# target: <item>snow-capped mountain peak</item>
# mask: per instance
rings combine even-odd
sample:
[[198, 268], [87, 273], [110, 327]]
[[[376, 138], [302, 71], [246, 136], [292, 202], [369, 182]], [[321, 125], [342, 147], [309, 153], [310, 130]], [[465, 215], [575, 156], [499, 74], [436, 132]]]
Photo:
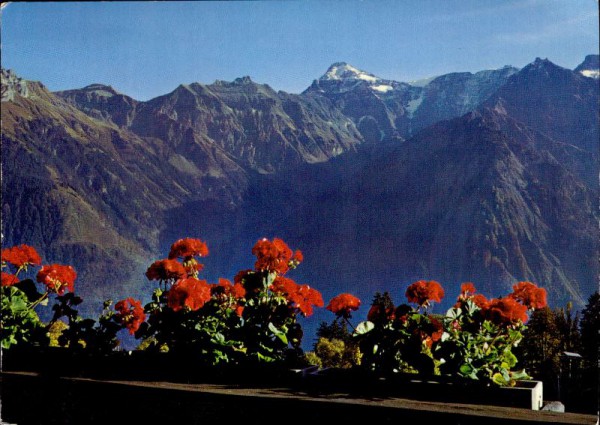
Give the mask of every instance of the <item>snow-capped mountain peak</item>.
[[363, 80], [372, 83], [382, 80], [371, 74], [356, 68], [351, 65], [344, 62], [338, 62], [330, 66], [330, 67], [321, 79], [330, 80]]
[[370, 73], [361, 70], [345, 62], [336, 62], [329, 67], [325, 74], [313, 82], [312, 89], [322, 92], [325, 91], [341, 93], [356, 89], [358, 87], [369, 89], [376, 96], [384, 95], [398, 89], [406, 84], [391, 80], [382, 79]]

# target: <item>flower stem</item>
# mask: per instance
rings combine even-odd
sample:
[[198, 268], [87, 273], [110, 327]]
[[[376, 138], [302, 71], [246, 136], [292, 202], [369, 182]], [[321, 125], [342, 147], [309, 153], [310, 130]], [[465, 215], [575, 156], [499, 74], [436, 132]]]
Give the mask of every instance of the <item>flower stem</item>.
[[356, 328], [351, 324], [348, 318], [344, 316], [344, 319], [347, 324], [351, 327], [354, 332], [356, 332]]
[[35, 301], [29, 306], [28, 310], [32, 310], [33, 309], [42, 302], [46, 299], [48, 298], [49, 293], [47, 290], [39, 299]]

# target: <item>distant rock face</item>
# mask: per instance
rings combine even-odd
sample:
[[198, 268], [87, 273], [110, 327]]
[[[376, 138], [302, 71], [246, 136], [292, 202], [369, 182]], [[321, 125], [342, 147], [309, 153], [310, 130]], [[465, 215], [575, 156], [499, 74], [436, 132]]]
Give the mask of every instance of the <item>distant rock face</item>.
[[500, 69], [481, 71], [474, 74], [468, 73], [454, 73], [441, 76], [434, 79], [424, 87], [422, 99], [413, 114], [413, 131], [417, 131], [439, 121], [459, 117], [473, 110], [486, 100], [508, 81], [509, 77], [518, 72], [517, 68], [506, 66]]
[[211, 85], [193, 84], [180, 86], [171, 93], [145, 102], [138, 102], [117, 93], [110, 87], [95, 85], [80, 89], [56, 93], [91, 116], [111, 122], [140, 136], [162, 139], [183, 155], [193, 158], [197, 153], [194, 145], [209, 143], [219, 146], [235, 161], [260, 173], [272, 173], [285, 166], [324, 161], [356, 147], [362, 140], [353, 123], [324, 99], [311, 99], [272, 90], [269, 86], [254, 83], [248, 76], [229, 82], [218, 81]]
[[118, 92], [111, 87], [100, 84], [93, 84], [78, 90], [70, 90], [55, 93], [87, 114], [95, 118], [113, 123], [121, 127], [129, 126], [135, 115], [135, 110], [138, 102], [131, 98]]
[[[508, 67], [492, 71], [446, 74], [422, 84], [401, 83], [379, 78], [342, 62], [333, 65], [301, 95], [277, 92], [246, 77], [227, 82], [182, 85], [170, 93], [145, 102], [137, 101], [107, 86], [95, 84], [82, 89], [51, 93], [41, 84], [20, 79], [10, 71], [2, 71], [2, 221], [3, 245], [28, 243], [40, 249], [47, 260], [74, 264], [80, 273], [81, 293], [95, 300], [121, 294], [146, 295], [140, 278], [150, 261], [160, 257], [174, 239], [186, 236], [203, 238], [212, 247], [207, 269], [225, 275], [248, 265], [232, 262], [245, 257], [258, 237], [281, 237], [306, 254], [298, 279], [320, 288], [326, 298], [344, 289], [368, 300], [375, 291], [390, 291], [399, 302], [406, 285], [414, 279], [437, 279], [452, 293], [464, 281], [472, 281], [487, 295], [505, 294], [517, 280], [532, 280], [547, 288], [554, 304], [573, 300], [577, 306], [597, 287], [599, 247], [598, 212], [598, 80], [539, 59], [520, 70]], [[594, 63], [586, 58], [584, 70]]]
[[1, 101], [4, 102], [14, 100], [16, 94], [23, 97], [27, 97], [29, 93], [27, 85], [27, 82], [17, 76], [13, 71], [9, 70], [1, 69], [1, 85], [2, 89], [1, 94]]
[[412, 84], [382, 79], [345, 63], [334, 63], [322, 77], [315, 81], [303, 94], [309, 96], [322, 96], [328, 98], [347, 116], [351, 118], [367, 142], [376, 143], [384, 141], [403, 140], [410, 137], [420, 130], [440, 120], [456, 117], [472, 110], [485, 100], [506, 81], [508, 77], [516, 72], [516, 68], [508, 67], [492, 71], [483, 71], [475, 74], [467, 73], [457, 73], [444, 75], [433, 79], [425, 84]]
[[508, 114], [534, 130], [539, 131], [555, 140], [581, 148], [593, 155], [597, 155], [600, 137], [598, 130], [598, 100], [600, 85], [597, 79], [587, 78], [580, 74], [556, 65], [549, 61], [538, 58], [509, 79], [485, 104], [485, 105]]

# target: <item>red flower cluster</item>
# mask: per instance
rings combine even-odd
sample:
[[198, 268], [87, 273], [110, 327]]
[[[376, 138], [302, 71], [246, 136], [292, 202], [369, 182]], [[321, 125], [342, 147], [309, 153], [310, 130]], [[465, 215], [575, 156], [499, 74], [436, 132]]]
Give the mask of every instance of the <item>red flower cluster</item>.
[[203, 307], [205, 303], [211, 299], [211, 286], [204, 280], [200, 280], [194, 277], [189, 277], [191, 278], [182, 279], [176, 282], [167, 293], [167, 305], [174, 311], [178, 311], [185, 308], [195, 311]]
[[48, 291], [56, 293], [62, 296], [67, 288], [70, 292], [74, 292], [74, 282], [77, 277], [77, 274], [74, 269], [70, 266], [55, 264], [43, 266], [37, 275], [37, 281], [46, 285]]
[[165, 259], [156, 261], [146, 270], [146, 275], [149, 280], [157, 280], [161, 281], [174, 280], [184, 278], [188, 275], [185, 269], [177, 260], [171, 259]]
[[339, 316], [346, 318], [351, 318], [351, 311], [356, 311], [359, 307], [361, 303], [360, 299], [352, 295], [347, 293], [343, 293], [338, 295], [331, 299], [329, 303], [326, 308], [330, 311]]
[[531, 282], [523, 281], [513, 285], [513, 293], [508, 296], [520, 302], [529, 309], [537, 309], [545, 307], [547, 304], [547, 296], [545, 288], [540, 288]]
[[324, 304], [321, 293], [307, 285], [300, 285], [296, 283], [291, 279], [280, 276], [277, 276], [270, 288], [271, 291], [283, 294], [288, 300], [296, 308], [306, 317], [312, 315], [313, 311], [313, 306], [322, 307]]
[[233, 284], [227, 279], [219, 278], [219, 283], [211, 285], [211, 294], [216, 295], [231, 296], [236, 299], [240, 299], [245, 297], [246, 291], [244, 287], [241, 283], [237, 283]]
[[423, 344], [425, 344], [428, 348], [432, 347], [433, 343], [439, 341], [441, 338], [444, 330], [443, 325], [440, 321], [434, 318], [429, 318], [429, 322], [423, 325], [417, 329], [417, 334], [420, 338]]
[[1, 286], [10, 286], [14, 285], [19, 282], [18, 276], [8, 273], [2, 271], [1, 274]]
[[283, 240], [274, 237], [272, 242], [266, 239], [259, 240], [253, 247], [252, 252], [257, 258], [255, 265], [255, 270], [265, 270], [271, 272], [275, 272], [282, 275], [289, 271], [290, 265], [294, 267], [298, 265], [303, 259], [303, 254], [299, 251], [293, 252]]
[[409, 302], [415, 303], [421, 306], [425, 306], [429, 305], [430, 301], [440, 302], [444, 296], [444, 291], [441, 285], [435, 281], [428, 281], [420, 280], [410, 285], [407, 289], [405, 294]]
[[489, 302], [485, 296], [481, 294], [476, 294], [476, 289], [473, 283], [469, 282], [461, 284], [461, 292], [458, 298], [457, 302], [453, 307], [458, 308], [463, 307], [463, 303], [468, 300], [470, 300], [477, 306], [482, 310], [486, 308]]
[[127, 328], [130, 334], [134, 335], [146, 318], [143, 308], [140, 301], [130, 297], [120, 301], [115, 304], [115, 309], [117, 312], [116, 317], [117, 321]]
[[467, 298], [468, 297], [476, 292], [475, 285], [471, 282], [466, 282], [461, 285], [461, 297]]
[[511, 297], [505, 297], [496, 299], [490, 300], [487, 306], [482, 310], [485, 318], [498, 325], [510, 325], [520, 321], [524, 323], [527, 321], [527, 307], [521, 304]]
[[22, 245], [3, 249], [1, 252], [1, 259], [3, 263], [9, 263], [16, 267], [16, 268], [20, 268], [29, 265], [41, 265], [41, 259], [39, 255], [33, 247], [23, 244]]
[[203, 257], [207, 256], [209, 252], [206, 243], [205, 243], [198, 239], [189, 238], [179, 239], [179, 240], [172, 244], [168, 258], [173, 259], [180, 257], [184, 259], [188, 259], [195, 256]]
[[489, 300], [484, 296], [480, 294], [475, 294], [476, 290], [472, 283], [468, 282], [461, 285], [461, 293], [454, 307], [463, 307], [463, 303], [470, 300], [481, 309], [483, 317], [498, 325], [509, 325], [521, 320], [524, 324], [527, 320], [527, 310], [530, 309], [542, 308], [546, 306], [546, 290], [530, 282], [519, 282], [513, 286], [513, 293], [504, 298], [495, 299]]

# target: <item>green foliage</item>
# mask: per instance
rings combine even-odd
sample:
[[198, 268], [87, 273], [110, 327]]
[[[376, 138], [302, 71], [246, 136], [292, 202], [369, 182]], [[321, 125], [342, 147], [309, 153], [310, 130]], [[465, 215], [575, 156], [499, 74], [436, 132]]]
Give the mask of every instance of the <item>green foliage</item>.
[[[507, 297], [489, 300], [476, 292], [473, 283], [466, 283], [461, 286], [461, 292], [454, 307], [448, 310], [445, 316], [431, 314], [427, 311], [431, 300], [439, 301], [444, 293], [440, 285], [433, 281], [418, 281], [409, 286], [406, 292], [406, 298], [417, 306], [413, 307], [403, 304], [395, 308], [388, 294], [376, 294], [368, 316], [368, 321], [359, 324], [354, 333], [363, 354], [362, 365], [369, 370], [384, 375], [399, 373], [417, 373], [423, 375], [442, 375], [476, 380], [486, 384], [508, 386], [515, 385], [517, 380], [529, 378], [524, 370], [517, 370], [518, 360], [513, 351], [523, 339], [524, 323], [527, 318], [526, 311], [545, 305], [546, 291], [529, 282], [520, 282], [513, 286], [514, 292]], [[573, 322], [567, 316], [564, 327], [570, 329]]]
[[14, 345], [20, 344], [39, 345], [49, 342], [45, 335], [44, 325], [35, 311], [33, 303], [28, 297], [25, 292], [15, 286], [1, 286], [1, 315], [0, 319], [1, 339], [1, 345], [3, 349], [7, 349]]
[[338, 339], [329, 339], [321, 336], [315, 345], [313, 354], [318, 360], [314, 363], [322, 367], [347, 369], [360, 365], [362, 355], [357, 345], [351, 342], [348, 344], [342, 340]]
[[156, 288], [153, 295], [153, 300], [145, 306], [145, 311], [150, 315], [148, 321], [143, 324], [135, 335], [144, 339], [138, 348], [143, 350], [159, 352], [197, 353], [199, 362], [214, 365], [233, 361], [239, 355], [243, 354], [245, 350], [241, 342], [232, 338], [235, 331], [241, 324], [241, 320], [231, 308], [225, 308], [214, 300], [197, 311], [183, 310], [175, 312], [167, 306], [166, 292]]
[[336, 319], [329, 324], [326, 322], [321, 322], [316, 332], [317, 338], [338, 339], [346, 342], [351, 340], [352, 335], [349, 331], [345, 323], [340, 321]]
[[524, 333], [524, 340], [517, 350], [523, 366], [527, 368], [534, 377], [547, 381], [553, 380], [561, 372], [561, 356], [564, 351], [577, 352], [581, 351], [581, 337], [579, 331], [579, 320], [578, 315], [573, 315], [572, 308], [569, 303], [566, 307], [553, 310], [548, 307], [536, 310], [532, 314]]
[[442, 337], [437, 326], [441, 327], [441, 321], [437, 318], [421, 313], [415, 309], [400, 317], [388, 320], [382, 323], [375, 323], [368, 321], [360, 323], [357, 327], [354, 336], [360, 343], [360, 348], [363, 355], [363, 365], [372, 371], [384, 374], [395, 373], [419, 373], [430, 375], [438, 372], [439, 363], [434, 356], [434, 352], [438, 347], [432, 343]]
[[442, 361], [439, 368], [441, 374], [455, 375], [505, 386], [513, 386], [518, 379], [525, 379], [529, 377], [523, 370], [515, 371], [511, 370], [517, 365], [517, 359], [512, 350], [522, 341], [524, 325], [520, 323], [516, 323], [509, 327], [496, 324], [488, 320], [482, 320], [479, 309], [471, 302], [467, 302], [464, 309], [453, 308], [448, 311], [445, 320], [444, 333], [435, 356]]
[[[114, 313], [109, 310], [110, 302], [105, 302], [104, 306], [105, 308], [102, 314], [97, 321], [89, 318], [85, 319], [81, 317], [75, 307], [84, 302], [81, 298], [72, 293], [56, 297], [56, 303], [53, 307], [54, 314], [53, 318], [47, 327], [49, 331], [62, 317], [67, 320], [66, 326], [60, 333], [56, 340], [59, 346], [76, 350], [80, 350], [85, 349], [92, 352], [105, 353], [113, 351], [119, 344], [116, 334], [122, 328], [114, 319]], [[60, 328], [64, 327], [59, 325]]]
[[329, 324], [325, 322], [321, 322], [317, 331], [318, 340], [314, 345], [314, 355], [319, 361], [311, 363], [324, 367], [335, 368], [347, 368], [356, 367], [361, 364], [362, 355], [357, 341], [349, 330], [347, 324], [338, 317]]

